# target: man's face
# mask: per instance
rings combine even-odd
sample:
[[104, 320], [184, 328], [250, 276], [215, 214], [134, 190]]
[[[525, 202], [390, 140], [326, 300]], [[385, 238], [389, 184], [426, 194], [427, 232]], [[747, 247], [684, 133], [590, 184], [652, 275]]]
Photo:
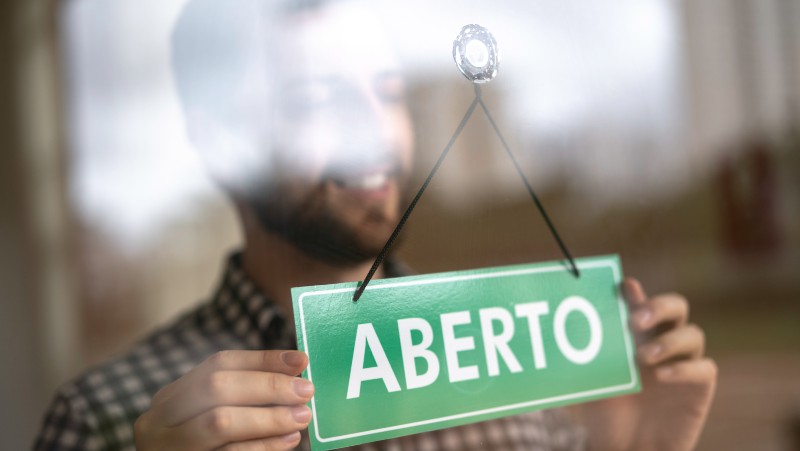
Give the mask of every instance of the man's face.
[[409, 173], [412, 148], [412, 132], [404, 97], [404, 84], [385, 38], [370, 16], [342, 5], [333, 5], [320, 10], [292, 15], [285, 24], [286, 34], [270, 81], [276, 87], [273, 146], [270, 176], [249, 198], [261, 222], [267, 229], [278, 233], [314, 257], [336, 264], [356, 264], [372, 258], [378, 253], [399, 219], [399, 212]]

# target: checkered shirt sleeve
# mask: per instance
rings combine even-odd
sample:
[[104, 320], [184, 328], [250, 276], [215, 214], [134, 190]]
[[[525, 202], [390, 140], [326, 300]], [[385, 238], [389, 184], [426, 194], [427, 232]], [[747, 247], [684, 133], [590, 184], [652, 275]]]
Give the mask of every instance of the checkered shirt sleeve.
[[[294, 332], [274, 305], [260, 293], [242, 271], [240, 254], [234, 254], [229, 260], [222, 282], [212, 301], [201, 305], [172, 324], [154, 333], [124, 355], [90, 370], [60, 390], [46, 414], [39, 434], [34, 445], [34, 450], [134, 450], [133, 425], [137, 418], [148, 409], [153, 396], [159, 389], [177, 379], [217, 351], [235, 349], [293, 349], [296, 345]], [[529, 413], [485, 422], [362, 445], [353, 449], [365, 451], [392, 450], [584, 450], [584, 437], [581, 430], [576, 429], [564, 412], [556, 410]], [[305, 430], [298, 449], [309, 450], [308, 436]]]

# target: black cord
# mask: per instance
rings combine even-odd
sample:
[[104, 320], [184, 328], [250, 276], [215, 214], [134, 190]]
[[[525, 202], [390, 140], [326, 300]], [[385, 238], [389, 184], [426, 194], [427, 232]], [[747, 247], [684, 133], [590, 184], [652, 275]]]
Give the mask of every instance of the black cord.
[[435, 175], [478, 104], [480, 104], [495, 132], [513, 163], [519, 175], [523, 181], [530, 195], [563, 253], [571, 266], [570, 272], [576, 277], [580, 277], [580, 272], [573, 258], [569, 252], [520, 166], [518, 161], [511, 151], [488, 109], [482, 99], [482, 95], [479, 84], [475, 84], [475, 97], [460, 123], [425, 180], [403, 215], [393, 232], [376, 258], [366, 277], [354, 293], [353, 302], [358, 301], [380, 265], [387, 255], [415, 207]]
[[493, 117], [484, 103], [480, 94], [480, 87], [476, 85], [477, 98], [492, 127], [499, 138], [506, 152], [512, 161], [515, 167], [517, 172], [523, 181], [527, 189], [530, 196], [540, 212], [553, 236], [557, 242], [562, 252], [567, 259], [571, 267], [570, 271], [576, 277], [580, 277], [580, 272], [573, 258], [561, 238], [529, 181], [525, 175], [518, 161], [510, 149], [507, 143], [496, 124]]
[[390, 250], [416, 205], [438, 170], [452, 147], [457, 138], [463, 130], [467, 122], [473, 113], [480, 100], [476, 97], [471, 104], [460, 123], [424, 182], [413, 199], [399, 222], [371, 267], [365, 279], [355, 292], [353, 298], [353, 302], [358, 301], [370, 281]]

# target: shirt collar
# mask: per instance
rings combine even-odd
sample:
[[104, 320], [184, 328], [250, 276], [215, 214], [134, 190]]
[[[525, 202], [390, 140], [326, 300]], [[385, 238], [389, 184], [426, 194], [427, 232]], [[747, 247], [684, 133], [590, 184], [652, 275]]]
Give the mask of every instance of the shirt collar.
[[217, 310], [228, 328], [244, 342], [248, 347], [256, 349], [287, 349], [296, 347], [294, 330], [288, 322], [285, 316], [270, 299], [265, 296], [243, 270], [241, 252], [235, 252], [228, 259], [221, 284], [212, 303]]
[[[244, 271], [242, 261], [242, 253], [238, 251], [231, 254], [228, 259], [220, 286], [212, 303], [217, 310], [225, 325], [229, 329], [251, 349], [288, 349], [296, 347], [295, 330], [274, 302], [266, 297]], [[387, 259], [384, 263], [387, 277], [396, 277], [409, 274], [408, 268], [393, 259]]]

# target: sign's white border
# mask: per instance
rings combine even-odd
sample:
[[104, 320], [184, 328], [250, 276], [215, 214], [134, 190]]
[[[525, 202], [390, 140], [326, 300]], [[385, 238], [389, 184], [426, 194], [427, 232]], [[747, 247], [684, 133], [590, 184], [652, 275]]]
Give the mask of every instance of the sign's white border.
[[[311, 401], [314, 421], [314, 430], [317, 440], [323, 443], [349, 439], [379, 433], [454, 420], [544, 404], [628, 390], [636, 384], [637, 380], [632, 346], [629, 334], [626, 327], [627, 313], [624, 300], [618, 296], [617, 300], [620, 311], [620, 319], [622, 323], [631, 379], [629, 383], [559, 396], [518, 403], [421, 421], [370, 430], [326, 438], [321, 437], [319, 433], [319, 425], [314, 397]], [[544, 267], [502, 271], [494, 273], [484, 273], [447, 277], [439, 279], [419, 280], [393, 283], [369, 285], [365, 290], [375, 290], [407, 286], [455, 282], [478, 279], [516, 276], [557, 271], [563, 271], [565, 267], [558, 265]], [[304, 292], [298, 300], [304, 349], [308, 352], [308, 344], [306, 332], [303, 303], [307, 297], [350, 292], [355, 292], [356, 288], [347, 288], [333, 289]], [[621, 277], [617, 267], [611, 257], [600, 261], [578, 262], [577, 266], [582, 270], [588, 269], [611, 268], [617, 286], [621, 283]], [[310, 361], [307, 369], [308, 379], [313, 382]]]

